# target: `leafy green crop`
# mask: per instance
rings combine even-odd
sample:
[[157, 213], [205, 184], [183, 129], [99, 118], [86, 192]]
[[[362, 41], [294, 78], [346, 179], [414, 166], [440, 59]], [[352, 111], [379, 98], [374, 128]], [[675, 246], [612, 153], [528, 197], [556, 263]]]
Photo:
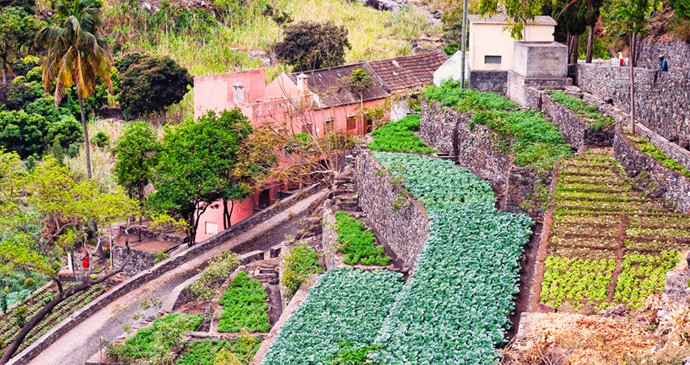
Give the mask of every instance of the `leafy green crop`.
[[583, 99], [571, 96], [566, 94], [562, 91], [549, 92], [553, 100], [558, 103], [561, 104], [575, 113], [589, 124], [589, 130], [593, 132], [597, 132], [605, 129], [614, 124], [614, 122], [612, 118], [604, 116], [595, 105], [587, 104]]
[[342, 211], [335, 212], [338, 236], [337, 241], [340, 245], [339, 251], [345, 254], [344, 263], [348, 265], [355, 265], [361, 263], [368, 266], [375, 265], [385, 266], [391, 263], [391, 258], [384, 254], [384, 250], [382, 246], [375, 246], [375, 238], [372, 232], [366, 228], [364, 222], [353, 217], [349, 214]]
[[656, 292], [663, 290], [667, 272], [675, 267], [680, 256], [678, 252], [671, 252], [663, 251], [660, 256], [644, 255], [634, 254], [630, 255], [626, 255], [622, 264], [622, 271], [618, 279], [614, 300], [626, 303], [629, 308], [641, 308], [645, 299]]
[[252, 279], [244, 272], [240, 272], [235, 278], [232, 283], [223, 294], [219, 304], [224, 307], [220, 319], [218, 327], [218, 332], [224, 333], [237, 332], [244, 329], [250, 332], [268, 332], [270, 329], [267, 312], [268, 308], [266, 290], [262, 285], [260, 281]]
[[332, 269], [323, 274], [310, 290], [308, 296], [287, 321], [272, 344], [262, 363], [264, 365], [302, 365], [325, 364], [327, 360], [334, 357], [342, 350], [342, 344], [346, 343], [354, 348], [372, 345], [389, 311], [402, 287], [402, 274], [384, 270], [366, 271], [354, 269]]
[[261, 340], [250, 335], [246, 335], [233, 340], [201, 340], [192, 342], [188, 345], [188, 349], [178, 359], [176, 365], [216, 365], [215, 357], [218, 353], [223, 350], [229, 351], [235, 355], [242, 365], [249, 364], [260, 346]]
[[615, 268], [615, 260], [597, 260], [566, 258], [550, 256], [546, 258], [544, 278], [540, 296], [546, 304], [556, 308], [563, 304], [571, 304], [577, 310], [580, 306], [582, 300], [588, 300], [605, 301], [608, 291], [607, 287], [613, 279], [613, 272]]
[[530, 235], [532, 222], [527, 216], [499, 212], [493, 207], [495, 200], [489, 183], [450, 162], [422, 156], [375, 152], [373, 156], [396, 178], [401, 178], [406, 189], [427, 208], [431, 224], [428, 240], [419, 256], [414, 273], [397, 299], [376, 342], [384, 348], [376, 354], [376, 359], [389, 365], [410, 364], [493, 364], [497, 358], [495, 347], [504, 341], [505, 330], [511, 325], [507, 317], [514, 309], [513, 297], [518, 291], [519, 258]]
[[398, 121], [391, 122], [372, 132], [374, 141], [368, 144], [369, 149], [376, 151], [416, 152], [421, 153], [434, 153], [436, 150], [427, 146], [413, 131], [418, 131], [420, 128], [420, 116], [417, 114], [411, 114]]
[[657, 161], [664, 166], [689, 178], [690, 178], [690, 171], [680, 164], [674, 160], [670, 158], [655, 146], [646, 139], [642, 137], [637, 137], [628, 135], [628, 137], [635, 145], [640, 152], [647, 154], [654, 158]]
[[482, 92], [470, 89], [462, 89], [459, 82], [450, 81], [443, 83], [440, 87], [434, 86], [429, 86], [423, 91], [423, 95], [429, 100], [433, 101], [437, 101], [446, 106], [452, 107], [459, 112], [474, 112], [484, 110], [516, 110], [519, 108], [518, 104], [496, 93], [488, 92]]

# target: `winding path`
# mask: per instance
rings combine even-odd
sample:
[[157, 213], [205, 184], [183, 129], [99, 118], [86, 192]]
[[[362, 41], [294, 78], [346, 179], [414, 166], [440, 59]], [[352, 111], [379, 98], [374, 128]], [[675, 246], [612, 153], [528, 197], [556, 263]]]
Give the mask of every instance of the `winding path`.
[[101, 337], [111, 341], [124, 333], [124, 326], [129, 325], [133, 329], [158, 312], [166, 296], [177, 286], [197, 273], [198, 268], [210, 259], [223, 251], [231, 250], [241, 254], [255, 250], [264, 250], [282, 241], [286, 233], [295, 233], [298, 228], [298, 216], [309, 208], [311, 204], [325, 196], [326, 192], [318, 192], [297, 203], [285, 211], [253, 227], [246, 232], [239, 235], [179, 266], [114, 301], [68, 332], [31, 361], [31, 365], [83, 365], [91, 356], [99, 351]]

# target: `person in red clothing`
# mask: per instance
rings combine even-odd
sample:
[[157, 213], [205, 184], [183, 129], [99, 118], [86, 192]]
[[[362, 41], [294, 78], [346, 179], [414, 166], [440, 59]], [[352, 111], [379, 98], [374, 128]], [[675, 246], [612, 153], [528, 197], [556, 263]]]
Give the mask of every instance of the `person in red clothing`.
[[83, 249], [83, 253], [81, 257], [80, 258], [82, 262], [82, 267], [85, 271], [86, 270], [90, 267], [90, 258], [88, 253], [86, 249]]

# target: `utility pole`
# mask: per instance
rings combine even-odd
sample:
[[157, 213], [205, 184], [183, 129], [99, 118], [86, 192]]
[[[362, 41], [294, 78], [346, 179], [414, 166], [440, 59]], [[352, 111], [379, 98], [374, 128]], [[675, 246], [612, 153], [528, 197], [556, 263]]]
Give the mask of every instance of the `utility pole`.
[[462, 38], [461, 53], [462, 51], [461, 60], [462, 58], [461, 67], [462, 67], [461, 74], [461, 88], [465, 89], [466, 71], [466, 64], [467, 42], [467, 20], [468, 4], [468, 0], [463, 0], [463, 6], [462, 29]]

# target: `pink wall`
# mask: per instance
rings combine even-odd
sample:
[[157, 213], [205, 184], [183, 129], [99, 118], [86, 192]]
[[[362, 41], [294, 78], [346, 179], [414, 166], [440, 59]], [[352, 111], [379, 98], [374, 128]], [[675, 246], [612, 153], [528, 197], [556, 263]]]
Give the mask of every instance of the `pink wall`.
[[[250, 113], [250, 105], [265, 95], [266, 86], [265, 83], [265, 69], [256, 69], [254, 70], [216, 75], [196, 77], [194, 80], [194, 116], [196, 118], [206, 113], [210, 110], [217, 112], [228, 110], [238, 107]], [[241, 101], [237, 102], [234, 101], [234, 86], [237, 82], [243, 85]]]

